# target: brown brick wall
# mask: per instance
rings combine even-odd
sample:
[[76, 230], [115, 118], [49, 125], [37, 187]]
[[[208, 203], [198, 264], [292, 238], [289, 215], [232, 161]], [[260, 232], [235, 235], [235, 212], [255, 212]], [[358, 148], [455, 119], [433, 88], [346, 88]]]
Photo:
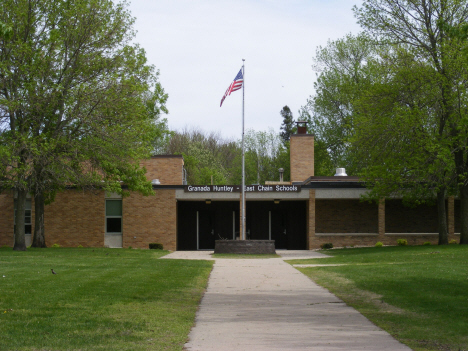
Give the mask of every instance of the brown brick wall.
[[437, 206], [433, 205], [420, 205], [416, 207], [410, 207], [404, 206], [402, 200], [391, 199], [387, 199], [385, 209], [385, 229], [386, 233], [438, 233], [437, 210]]
[[[333, 231], [339, 235], [323, 234], [326, 229], [330, 234], [332, 229], [342, 229], [350, 215], [355, 218], [358, 214], [370, 221], [369, 215], [375, 216], [371, 211], [366, 210], [362, 212], [352, 208], [357, 202], [345, 204], [346, 201], [359, 201], [357, 200], [316, 200], [315, 207], [315, 213], [316, 229], [309, 224], [309, 232], [315, 229], [317, 234], [309, 239], [309, 249], [319, 248], [321, 244], [331, 242], [335, 247], [352, 246], [374, 246], [377, 241], [381, 241], [385, 245], [396, 245], [398, 239], [407, 239], [409, 245], [420, 245], [427, 241], [436, 246], [438, 239], [438, 235], [419, 235], [410, 233], [429, 233], [433, 230], [437, 231], [437, 211], [435, 206], [419, 206], [415, 208], [404, 207], [401, 200], [387, 200], [380, 201], [377, 207], [377, 224], [378, 234], [346, 235], [350, 230]], [[456, 212], [454, 222], [453, 213], [457, 208], [453, 204], [453, 200], [448, 199], [448, 223], [456, 222]], [[333, 212], [337, 219], [335, 223], [330, 219], [323, 218], [328, 214], [329, 217]], [[457, 235], [449, 234], [449, 239], [459, 239]], [[325, 229], [323, 224], [328, 224], [329, 228]], [[402, 234], [390, 235], [387, 233], [401, 233]], [[309, 200], [309, 209], [313, 205]], [[312, 215], [309, 210], [309, 222]], [[389, 232], [396, 229], [400, 231]], [[327, 202], [327, 206], [322, 206]], [[391, 225], [387, 226], [390, 221]]]
[[316, 233], [378, 233], [378, 206], [372, 202], [372, 204], [358, 200], [345, 200], [339, 199], [337, 200], [316, 200], [315, 209], [315, 221], [316, 225], [315, 230]]
[[105, 217], [105, 197], [103, 191], [89, 191], [67, 190], [57, 194], [55, 201], [51, 204], [45, 206], [45, 227], [46, 245], [50, 246], [56, 243], [64, 247], [76, 247], [81, 244], [84, 247], [100, 247], [104, 246]]
[[291, 181], [303, 181], [310, 177], [310, 176], [314, 176], [314, 136], [307, 134], [297, 134], [291, 135], [290, 144], [290, 159]]
[[183, 166], [184, 162], [182, 156], [154, 156], [150, 159], [144, 160], [140, 162], [140, 166], [145, 167], [147, 172], [146, 171], [146, 176], [148, 180], [159, 179], [161, 185], [181, 185], [183, 182]]
[[5, 191], [0, 194], [0, 246], [6, 245], [13, 246], [14, 240], [14, 200], [13, 191]]
[[176, 250], [176, 239], [177, 235], [176, 220], [176, 209], [175, 190], [171, 189], [156, 190], [154, 196], [143, 196], [137, 193], [133, 193], [128, 197], [123, 200], [123, 247], [144, 248], [148, 248], [149, 243], [159, 243], [163, 244], [164, 249], [172, 250]]
[[312, 249], [320, 248], [321, 245], [325, 243], [332, 243], [336, 247], [347, 247], [370, 246], [374, 246], [377, 241], [381, 241], [378, 237], [378, 235], [372, 235], [368, 234], [368, 235], [333, 235], [321, 235], [316, 237]]

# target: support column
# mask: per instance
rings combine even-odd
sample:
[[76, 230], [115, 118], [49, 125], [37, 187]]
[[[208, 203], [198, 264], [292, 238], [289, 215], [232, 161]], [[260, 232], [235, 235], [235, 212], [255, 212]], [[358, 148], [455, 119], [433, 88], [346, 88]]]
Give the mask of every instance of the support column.
[[383, 198], [379, 200], [378, 207], [378, 227], [379, 241], [384, 241], [385, 237], [385, 198]]
[[307, 225], [307, 246], [309, 250], [316, 248], [314, 244], [315, 244], [315, 189], [310, 189], [309, 192], [308, 210]]

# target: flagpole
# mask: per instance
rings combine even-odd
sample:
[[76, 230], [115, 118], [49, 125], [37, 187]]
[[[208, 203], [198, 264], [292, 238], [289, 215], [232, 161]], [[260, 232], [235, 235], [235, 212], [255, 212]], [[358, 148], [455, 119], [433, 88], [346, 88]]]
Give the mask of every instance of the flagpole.
[[242, 69], [243, 75], [243, 82], [242, 87], [243, 93], [242, 116], [242, 212], [241, 216], [242, 220], [242, 231], [241, 240], [246, 240], [246, 230], [245, 225], [246, 227], [245, 200], [245, 160], [244, 137], [244, 98], [245, 76], [245, 67], [244, 65], [245, 59], [242, 59], [243, 63]]

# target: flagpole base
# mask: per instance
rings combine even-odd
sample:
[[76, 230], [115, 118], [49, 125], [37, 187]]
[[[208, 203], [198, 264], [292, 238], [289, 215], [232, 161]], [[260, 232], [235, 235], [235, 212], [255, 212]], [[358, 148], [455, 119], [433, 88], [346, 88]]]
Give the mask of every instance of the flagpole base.
[[275, 247], [275, 240], [215, 240], [215, 247], [214, 254], [221, 253], [244, 254], [276, 254]]

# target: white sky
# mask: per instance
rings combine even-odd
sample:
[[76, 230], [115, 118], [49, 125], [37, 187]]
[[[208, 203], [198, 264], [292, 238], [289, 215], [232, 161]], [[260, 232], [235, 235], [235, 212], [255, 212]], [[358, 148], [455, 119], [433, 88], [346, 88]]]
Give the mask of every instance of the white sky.
[[149, 63], [155, 65], [160, 71], [160, 82], [169, 96], [167, 106], [169, 110], [168, 120], [170, 129], [179, 130], [185, 127], [198, 127], [206, 131], [219, 131], [224, 138], [240, 139], [242, 127], [242, 89], [234, 92], [219, 106], [222, 96], [242, 66], [242, 59], [245, 59], [245, 129], [266, 130], [271, 127], [278, 131], [282, 121], [280, 111], [284, 105], [288, 105], [296, 119], [299, 109], [313, 93], [313, 84], [316, 77], [311, 65], [317, 47], [326, 45], [328, 39], [337, 39], [348, 33], [357, 33], [359, 29], [351, 9], [359, 0], [239, 0], [235, 1], [215, 0], [132, 0], [129, 9], [136, 19], [135, 28], [137, 32], [136, 41], [146, 50]]

